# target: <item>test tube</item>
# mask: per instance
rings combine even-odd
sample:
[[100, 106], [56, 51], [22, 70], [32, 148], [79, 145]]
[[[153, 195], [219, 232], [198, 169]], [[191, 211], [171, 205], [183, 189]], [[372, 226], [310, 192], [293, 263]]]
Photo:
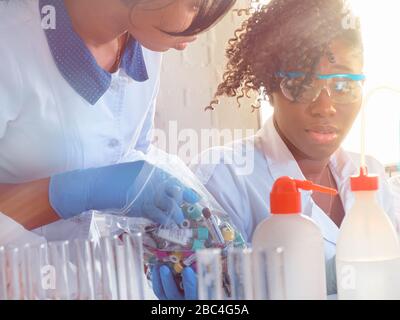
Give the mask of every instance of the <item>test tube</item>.
[[37, 247], [35, 251], [34, 251], [37, 255], [38, 260], [37, 261], [40, 275], [37, 280], [37, 284], [36, 289], [37, 299], [41, 300], [52, 299], [54, 296], [54, 291], [56, 288], [56, 271], [54, 266], [50, 264], [49, 249], [48, 244], [42, 244]]
[[31, 291], [29, 294], [29, 299], [44, 300], [49, 299], [51, 295], [55, 289], [56, 281], [56, 272], [54, 266], [51, 266], [49, 260], [49, 255], [48, 244], [43, 243], [38, 245], [25, 247], [25, 255], [26, 263], [29, 264], [30, 272], [31, 279], [30, 280]]
[[220, 244], [224, 244], [224, 238], [220, 229], [219, 228], [218, 223], [216, 218], [211, 212], [209, 208], [204, 208], [202, 212], [203, 215], [205, 219], [213, 240]]
[[7, 266], [6, 255], [6, 251], [4, 247], [0, 247], [0, 300], [6, 300], [8, 299], [7, 288]]
[[253, 300], [253, 290], [252, 267], [252, 249], [231, 248], [228, 250], [227, 263], [228, 275], [230, 282], [231, 288], [231, 300]]
[[284, 248], [280, 246], [273, 248], [266, 248], [255, 250], [253, 252], [253, 272], [254, 276], [253, 280], [255, 300], [287, 300], [286, 289], [285, 272], [284, 268], [285, 264], [284, 253]]
[[142, 235], [140, 232], [136, 232], [132, 234], [124, 234], [123, 238], [125, 253], [125, 261], [126, 265], [125, 267], [127, 283], [127, 299], [132, 300], [145, 300], [144, 266], [143, 249]]
[[26, 244], [23, 248], [23, 261], [22, 268], [23, 272], [24, 294], [24, 299], [31, 300], [37, 299], [38, 295], [37, 296], [38, 279], [40, 279], [40, 270], [38, 260], [38, 256], [35, 251], [36, 247], [29, 244]]
[[117, 278], [115, 257], [114, 252], [113, 239], [108, 237], [100, 239], [100, 247], [101, 255], [100, 253], [101, 267], [102, 295], [103, 299], [110, 300], [118, 300], [118, 287]]
[[73, 296], [72, 290], [76, 289], [73, 277], [72, 277], [70, 273], [77, 270], [69, 270], [69, 241], [62, 241], [60, 242], [53, 242], [48, 244], [50, 261], [49, 267], [55, 269], [55, 290], [51, 290], [52, 294], [52, 298], [58, 300], [70, 300]]
[[183, 260], [183, 264], [186, 266], [191, 266], [194, 262], [195, 264], [196, 258], [196, 254], [192, 252], [188, 255], [187, 254]]
[[[274, 265], [277, 271], [276, 274], [276, 282], [271, 281], [271, 284], [276, 286], [275, 287], [271, 286], [271, 298], [274, 298], [282, 300], [287, 300], [286, 280], [285, 263], [285, 253], [284, 248], [280, 246], [274, 249], [274, 259], [275, 265]], [[276, 291], [272, 289], [276, 287]]]
[[54, 290], [55, 282], [55, 268], [49, 265], [47, 244], [34, 245], [26, 244], [23, 248], [23, 262], [24, 278], [25, 298], [31, 300], [43, 300], [47, 299], [46, 292], [49, 288]]
[[21, 260], [21, 256], [19, 248], [14, 247], [7, 250], [7, 263], [8, 261], [7, 270], [7, 275], [9, 288], [8, 292], [8, 296], [9, 300], [21, 300], [22, 294], [22, 287], [21, 289], [22, 283]]
[[96, 300], [100, 300], [104, 299], [103, 295], [102, 274], [102, 268], [101, 249], [99, 239], [95, 239], [97, 240], [91, 240], [92, 245], [93, 249], [92, 254], [93, 252], [93, 264], [94, 282], [95, 298]]
[[196, 252], [197, 261], [197, 265], [199, 298], [201, 300], [223, 300], [222, 285], [222, 279], [221, 256], [221, 249], [203, 249]]
[[94, 270], [93, 243], [88, 240], [83, 240], [77, 239], [73, 242], [74, 246], [73, 245], [77, 266], [77, 282], [78, 300], [95, 300], [95, 279]]
[[128, 293], [126, 267], [126, 261], [124, 243], [120, 240], [118, 236], [114, 236], [112, 240], [115, 259], [115, 266], [117, 283], [118, 295], [118, 300], [128, 300]]

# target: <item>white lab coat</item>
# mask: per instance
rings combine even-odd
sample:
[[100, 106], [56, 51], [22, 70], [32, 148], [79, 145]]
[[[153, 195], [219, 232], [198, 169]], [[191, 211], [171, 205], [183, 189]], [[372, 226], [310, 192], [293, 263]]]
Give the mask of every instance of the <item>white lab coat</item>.
[[[245, 140], [237, 141], [227, 147], [212, 149], [203, 153], [192, 168], [194, 172], [227, 213], [231, 216], [233, 222], [247, 241], [251, 242], [254, 230], [259, 223], [270, 215], [270, 204], [269, 197], [274, 181], [281, 176], [290, 176], [296, 179], [305, 179], [295, 159], [276, 131], [271, 118], [267, 121], [262, 129], [254, 136]], [[335, 223], [316, 205], [311, 196], [311, 192], [304, 191], [302, 197], [303, 213], [311, 217], [320, 228], [324, 239], [326, 261], [328, 294], [334, 294], [336, 290], [335, 265], [335, 250], [339, 230]], [[349, 179], [351, 175], [358, 174], [360, 159], [359, 155], [339, 149], [331, 158], [329, 165], [338, 187], [338, 191], [344, 207], [347, 212], [352, 205], [354, 198], [350, 190]], [[400, 194], [394, 196], [385, 177], [384, 167], [372, 158], [367, 156], [367, 165], [370, 173], [380, 174], [380, 189], [378, 193], [379, 201], [399, 231], [394, 202], [400, 203]], [[243, 169], [242, 154], [246, 154], [246, 170]], [[218, 160], [210, 164], [204, 164], [204, 161]], [[253, 170], [248, 170], [251, 164], [255, 164]]]
[[[51, 176], [61, 172], [103, 166], [136, 159], [138, 153], [145, 153], [149, 151], [154, 120], [156, 98], [159, 86], [161, 63], [161, 54], [143, 48], [143, 54], [149, 79], [143, 82], [134, 81], [121, 69], [113, 74], [110, 87], [95, 105], [91, 105], [73, 89], [63, 77], [55, 63], [42, 27], [38, 0], [0, 1], [0, 183], [20, 183]], [[60, 221], [56, 225], [58, 240], [67, 238], [67, 233], [72, 223]], [[150, 299], [155, 297], [147, 287], [146, 297]]]
[[147, 152], [150, 145], [155, 109], [155, 100], [158, 92], [161, 62], [161, 54], [142, 48], [149, 79], [143, 82], [134, 81], [121, 69], [113, 74], [110, 87], [95, 105], [91, 105], [74, 90], [63, 77], [53, 59], [41, 22], [38, 0], [19, 0], [17, 1], [0, 1], [0, 183], [18, 183], [43, 178], [62, 172], [114, 164], [122, 159], [133, 150]]

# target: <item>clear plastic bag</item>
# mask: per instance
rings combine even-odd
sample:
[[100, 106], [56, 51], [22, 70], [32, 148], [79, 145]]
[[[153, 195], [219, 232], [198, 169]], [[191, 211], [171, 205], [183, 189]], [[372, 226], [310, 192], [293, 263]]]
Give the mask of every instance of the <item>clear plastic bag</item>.
[[[145, 156], [141, 159], [155, 166], [145, 166], [135, 182], [127, 201], [127, 205], [121, 210], [111, 210], [104, 212], [96, 213], [96, 230], [103, 230], [102, 236], [118, 235], [124, 232], [142, 232], [143, 236], [144, 256], [146, 265], [166, 264], [170, 266], [176, 277], [177, 283], [181, 288], [180, 275], [184, 267], [192, 267], [196, 272], [196, 257], [195, 252], [202, 249], [213, 248], [221, 249], [223, 270], [226, 271], [226, 259], [229, 248], [245, 248], [246, 244], [243, 237], [231, 221], [230, 217], [226, 214], [212, 196], [184, 163], [179, 158], [157, 151], [159, 153]], [[168, 224], [157, 224], [148, 219], [131, 217], [127, 216], [143, 193], [148, 191], [148, 183], [152, 183], [152, 175], [157, 173], [157, 167], [167, 173], [167, 179], [172, 177], [178, 180], [180, 184], [195, 191], [199, 196], [200, 200], [195, 203], [188, 203], [183, 200], [178, 204], [184, 216], [183, 222], [178, 225], [170, 219]], [[226, 279], [224, 287], [229, 296], [229, 286]], [[169, 215], [168, 211], [164, 214]]]
[[[148, 271], [153, 266], [159, 264], [166, 264], [170, 266], [176, 276], [177, 283], [180, 287], [180, 274], [184, 267], [188, 266], [197, 271], [195, 252], [201, 249], [216, 248], [221, 250], [223, 274], [227, 275], [227, 268], [226, 259], [229, 248], [245, 248], [246, 244], [242, 236], [231, 221], [230, 217], [226, 214], [208, 191], [184, 163], [178, 158], [159, 151], [146, 155], [136, 153], [134, 158], [128, 157], [125, 161], [144, 160], [152, 166], [144, 166], [127, 196], [126, 206], [120, 210], [92, 211], [85, 212], [76, 217], [44, 227], [35, 231], [51, 241], [79, 239], [90, 239], [98, 244], [100, 238], [120, 236], [125, 233], [131, 234], [141, 231], [143, 239], [144, 262]], [[169, 223], [161, 225], [141, 216], [139, 211], [137, 217], [130, 217], [133, 211], [141, 209], [137, 204], [143, 195], [148, 190], [148, 183], [152, 183], [152, 175], [159, 174], [157, 167], [167, 174], [166, 179], [176, 179], [184, 186], [195, 191], [200, 199], [197, 203], [180, 202], [180, 208], [185, 218], [181, 224], [176, 225], [171, 218]], [[226, 295], [230, 296], [228, 279], [224, 276], [223, 283]], [[149, 192], [150, 197], [153, 192]], [[164, 212], [168, 216], [169, 212]]]

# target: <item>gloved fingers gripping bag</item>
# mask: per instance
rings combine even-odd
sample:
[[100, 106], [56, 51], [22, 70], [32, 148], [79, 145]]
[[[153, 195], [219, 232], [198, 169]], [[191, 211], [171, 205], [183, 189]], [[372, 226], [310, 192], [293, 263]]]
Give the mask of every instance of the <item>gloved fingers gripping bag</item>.
[[[148, 270], [153, 266], [160, 264], [167, 264], [173, 271], [179, 286], [181, 286], [180, 275], [185, 267], [191, 267], [196, 271], [195, 254], [197, 250], [209, 248], [220, 248], [222, 253], [223, 270], [226, 275], [226, 260], [228, 248], [244, 248], [246, 244], [242, 236], [232, 222], [229, 216], [222, 209], [213, 197], [184, 163], [178, 157], [158, 153], [157, 156], [143, 156], [144, 164], [127, 197], [126, 206], [120, 210], [115, 210], [104, 212], [112, 215], [103, 216], [106, 227], [101, 229], [108, 229], [112, 236], [124, 232], [141, 232], [143, 236], [144, 260]], [[224, 286], [228, 295], [228, 286], [226, 278]]]

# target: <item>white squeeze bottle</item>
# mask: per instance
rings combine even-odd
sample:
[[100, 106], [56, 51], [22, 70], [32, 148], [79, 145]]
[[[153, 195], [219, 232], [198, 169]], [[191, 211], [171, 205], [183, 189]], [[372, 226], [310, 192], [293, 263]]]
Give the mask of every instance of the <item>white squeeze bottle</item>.
[[377, 202], [376, 193], [378, 189], [378, 175], [368, 175], [366, 167], [361, 167], [360, 175], [351, 177], [351, 189], [354, 193], [355, 197], [354, 205], [344, 218], [340, 229], [337, 244], [336, 263], [338, 299], [400, 299], [400, 251], [399, 242], [394, 228], [388, 216]]
[[[271, 216], [260, 223], [254, 233], [252, 243], [255, 256], [254, 270], [255, 278], [255, 293], [256, 299], [327, 299], [323, 236], [319, 228], [313, 220], [302, 214], [301, 195], [298, 189], [311, 190], [327, 193], [336, 194], [336, 190], [313, 184], [311, 181], [305, 181], [295, 180], [289, 177], [281, 177], [275, 182], [270, 196]], [[266, 252], [266, 262], [260, 258], [260, 251]], [[261, 287], [267, 285], [268, 294], [264, 295]], [[266, 279], [261, 279], [262, 273]]]

